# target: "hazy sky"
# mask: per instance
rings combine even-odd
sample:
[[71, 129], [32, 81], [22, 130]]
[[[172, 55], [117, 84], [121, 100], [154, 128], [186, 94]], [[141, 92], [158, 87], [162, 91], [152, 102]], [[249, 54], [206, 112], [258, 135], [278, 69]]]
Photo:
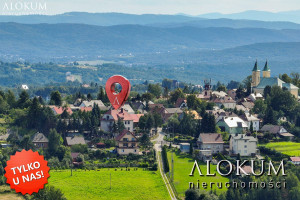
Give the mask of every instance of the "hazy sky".
[[147, 13], [172, 14], [179, 13], [184, 13], [194, 15], [213, 12], [234, 13], [249, 10], [259, 10], [275, 12], [294, 10], [300, 10], [300, 0], [0, 0], [0, 3], [21, 2], [46, 2], [47, 6], [47, 14], [54, 14], [73, 11], [98, 12], [113, 12], [134, 13], [138, 14]]

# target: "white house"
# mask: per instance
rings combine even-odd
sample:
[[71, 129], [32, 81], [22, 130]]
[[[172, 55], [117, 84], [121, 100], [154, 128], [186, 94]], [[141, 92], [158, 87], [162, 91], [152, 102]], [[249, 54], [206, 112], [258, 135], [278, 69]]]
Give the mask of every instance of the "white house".
[[248, 128], [249, 130], [252, 122], [253, 128], [254, 131], [259, 131], [260, 127], [259, 124], [260, 126], [260, 120], [256, 117], [255, 116], [250, 114], [251, 113], [246, 113], [243, 115], [239, 117], [244, 120], [244, 121], [248, 126]]
[[255, 138], [252, 136], [246, 136], [246, 134], [232, 134], [229, 139], [230, 149], [230, 154], [240, 154], [240, 156], [251, 156], [256, 154], [257, 150], [257, 138]]
[[105, 113], [101, 119], [101, 129], [107, 132], [110, 132], [112, 129], [114, 121], [116, 124], [119, 118], [124, 121], [123, 122], [125, 126], [125, 127], [128, 131], [133, 132], [133, 118], [127, 111], [122, 108], [119, 110], [110, 110]]

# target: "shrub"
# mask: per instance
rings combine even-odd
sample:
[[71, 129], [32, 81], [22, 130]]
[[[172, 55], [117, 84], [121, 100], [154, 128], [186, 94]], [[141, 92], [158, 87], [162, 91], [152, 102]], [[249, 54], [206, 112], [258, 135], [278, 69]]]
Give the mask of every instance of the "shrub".
[[161, 156], [162, 154], [162, 159], [164, 170], [165, 172], [169, 172], [169, 165], [167, 155], [167, 147], [165, 146], [163, 146]]

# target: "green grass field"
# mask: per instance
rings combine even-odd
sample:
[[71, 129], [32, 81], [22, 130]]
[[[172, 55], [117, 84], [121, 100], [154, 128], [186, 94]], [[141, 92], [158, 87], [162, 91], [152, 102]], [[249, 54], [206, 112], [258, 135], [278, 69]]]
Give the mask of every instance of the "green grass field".
[[[100, 171], [87, 171], [81, 170], [73, 171], [73, 176], [70, 176], [70, 170], [54, 171], [50, 172], [49, 184], [61, 189], [67, 199], [74, 200], [82, 200], [86, 199], [93, 200], [103, 199], [107, 200], [112, 199], [131, 199], [139, 199], [143, 200], [150, 199], [164, 200], [170, 198], [159, 172], [145, 171], [139, 169], [136, 171], [126, 171], [118, 169], [118, 171], [114, 171], [114, 169], [100, 169]], [[112, 187], [110, 190], [110, 174], [111, 172]]]
[[[178, 194], [179, 197], [182, 198], [185, 196], [185, 191], [190, 188], [189, 187], [189, 182], [193, 182], [196, 186], [198, 180], [199, 180], [200, 186], [200, 191], [204, 190], [201, 185], [202, 185], [202, 182], [207, 182], [208, 186], [206, 190], [208, 191], [211, 190], [210, 185], [209, 187], [210, 182], [214, 182], [217, 183], [222, 182], [223, 184], [223, 188], [221, 189], [217, 188], [216, 185], [212, 185], [212, 190], [217, 190], [215, 191], [219, 194], [227, 190], [224, 184], [224, 183], [229, 181], [229, 179], [225, 177], [223, 177], [217, 174], [216, 169], [216, 165], [211, 165], [211, 173], [215, 173], [218, 175], [214, 176], [199, 176], [199, 174], [197, 170], [195, 170], [194, 175], [193, 177], [189, 176], [189, 175], [191, 171], [195, 160], [179, 154], [174, 152], [173, 154], [174, 164], [174, 185]], [[199, 162], [199, 166], [201, 169], [202, 174], [206, 174], [207, 169], [206, 164], [202, 163], [200, 164]], [[171, 152], [168, 152], [168, 157], [170, 168], [171, 170]]]
[[292, 156], [300, 156], [300, 143], [290, 142], [274, 142], [264, 145], [260, 145], [271, 149], [275, 149], [275, 150], [287, 155]]

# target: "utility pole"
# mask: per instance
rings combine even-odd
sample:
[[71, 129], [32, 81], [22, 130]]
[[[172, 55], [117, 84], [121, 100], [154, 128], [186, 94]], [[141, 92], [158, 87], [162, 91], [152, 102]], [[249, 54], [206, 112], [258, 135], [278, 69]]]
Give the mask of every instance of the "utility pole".
[[73, 165], [72, 156], [70, 156], [70, 163], [71, 173], [71, 177], [72, 175], [72, 171]]
[[174, 182], [174, 164], [173, 153], [173, 149], [172, 151], [172, 164], [171, 162], [172, 166], [172, 173], [171, 182]]

